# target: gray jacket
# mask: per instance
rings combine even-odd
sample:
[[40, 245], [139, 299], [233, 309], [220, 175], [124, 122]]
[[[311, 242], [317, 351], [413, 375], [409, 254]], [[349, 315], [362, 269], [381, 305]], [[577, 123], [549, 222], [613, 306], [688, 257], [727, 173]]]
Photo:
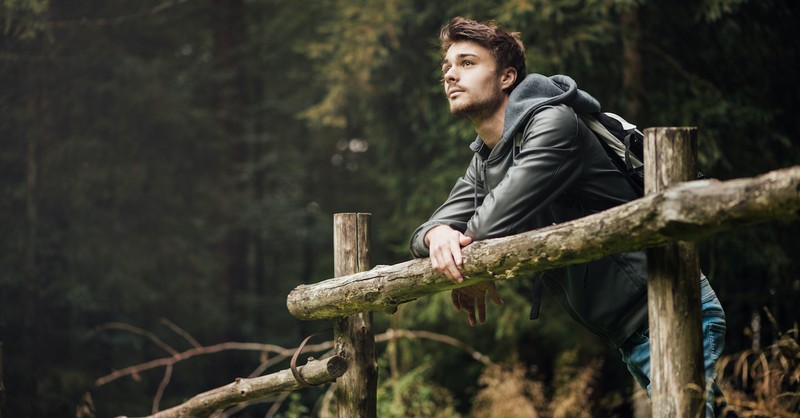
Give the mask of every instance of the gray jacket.
[[[464, 176], [457, 181], [445, 203], [423, 224], [414, 231], [411, 241], [411, 252], [416, 257], [427, 257], [429, 253], [424, 241], [425, 234], [435, 225], [446, 224], [477, 240], [507, 236], [578, 218], [622, 204], [638, 197], [622, 173], [615, 168], [598, 141], [577, 115], [600, 112], [600, 105], [593, 97], [577, 88], [576, 84], [570, 77], [529, 74], [511, 94], [506, 111], [503, 137], [494, 148], [490, 150], [479, 137], [471, 146], [475, 154]], [[614, 347], [618, 347], [647, 320], [646, 258], [642, 252], [611, 255], [596, 261], [545, 272], [541, 277], [542, 282], [574, 319]], [[538, 314], [538, 297], [531, 315]]]

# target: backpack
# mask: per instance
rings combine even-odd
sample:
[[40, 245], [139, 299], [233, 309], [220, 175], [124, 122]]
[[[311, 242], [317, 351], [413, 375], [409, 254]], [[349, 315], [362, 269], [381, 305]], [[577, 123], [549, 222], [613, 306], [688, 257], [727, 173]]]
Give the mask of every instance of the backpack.
[[[600, 112], [589, 115], [578, 114], [598, 139], [612, 162], [623, 175], [639, 197], [644, 196], [644, 182], [643, 145], [644, 137], [642, 132], [619, 116], [609, 112]], [[539, 314], [543, 281], [538, 274], [534, 280], [530, 319], [537, 319]]]
[[640, 198], [644, 195], [643, 133], [635, 127], [637, 126], [626, 121], [618, 115], [608, 112], [600, 112], [589, 115], [579, 115], [584, 122], [596, 136], [614, 165], [623, 173], [633, 189]]

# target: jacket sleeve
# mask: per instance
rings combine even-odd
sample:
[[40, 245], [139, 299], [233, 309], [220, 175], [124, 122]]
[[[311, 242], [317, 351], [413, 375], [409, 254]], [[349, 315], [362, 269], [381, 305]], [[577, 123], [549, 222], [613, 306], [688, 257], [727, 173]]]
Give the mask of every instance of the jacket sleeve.
[[458, 179], [445, 202], [435, 211], [428, 221], [417, 228], [411, 236], [410, 249], [412, 256], [420, 258], [429, 256], [429, 250], [424, 241], [425, 234], [432, 228], [439, 225], [447, 225], [454, 229], [465, 232], [467, 228], [467, 223], [474, 213], [475, 207], [481, 204], [484, 198], [483, 186], [479, 181], [476, 185], [477, 174], [476, 165], [479, 157], [475, 154], [464, 176]]
[[580, 176], [584, 167], [580, 150], [579, 132], [580, 128], [577, 116], [569, 106], [546, 106], [539, 110], [530, 118], [524, 131], [519, 153], [503, 179], [486, 197], [469, 220], [465, 234], [477, 240], [500, 237], [528, 230], [534, 217], [541, 213], [547, 206], [563, 194], [566, 189]]

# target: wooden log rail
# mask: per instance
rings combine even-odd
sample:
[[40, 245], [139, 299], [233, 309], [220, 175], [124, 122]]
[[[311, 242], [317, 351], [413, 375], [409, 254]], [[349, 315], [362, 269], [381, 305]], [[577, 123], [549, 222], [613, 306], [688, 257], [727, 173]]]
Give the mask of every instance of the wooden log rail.
[[315, 284], [298, 286], [288, 295], [287, 306], [292, 315], [303, 320], [335, 318], [369, 311], [394, 312], [399, 304], [408, 302], [423, 296], [483, 281], [509, 279], [524, 274], [595, 260], [612, 253], [655, 247], [678, 240], [696, 240], [727, 229], [774, 220], [787, 222], [797, 217], [800, 210], [800, 165], [770, 172], [757, 177], [726, 181], [704, 180], [681, 183], [666, 190], [584, 218], [513, 236], [476, 242], [464, 249], [464, 270], [467, 280], [460, 284], [453, 283], [433, 270], [427, 259], [413, 260], [390, 266], [380, 266], [368, 271], [330, 279]]

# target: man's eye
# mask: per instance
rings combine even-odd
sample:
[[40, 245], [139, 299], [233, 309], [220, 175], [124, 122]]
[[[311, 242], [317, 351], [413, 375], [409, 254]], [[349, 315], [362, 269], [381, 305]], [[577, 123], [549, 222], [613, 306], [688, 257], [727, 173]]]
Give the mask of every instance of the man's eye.
[[470, 66], [475, 64], [472, 61], [466, 60], [462, 63], [462, 66]]

